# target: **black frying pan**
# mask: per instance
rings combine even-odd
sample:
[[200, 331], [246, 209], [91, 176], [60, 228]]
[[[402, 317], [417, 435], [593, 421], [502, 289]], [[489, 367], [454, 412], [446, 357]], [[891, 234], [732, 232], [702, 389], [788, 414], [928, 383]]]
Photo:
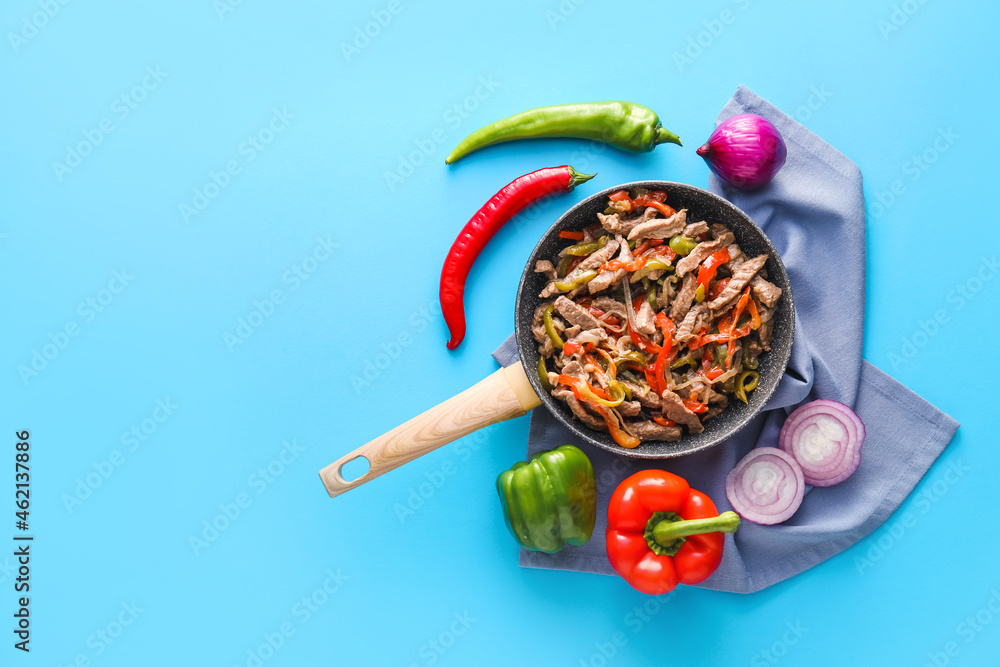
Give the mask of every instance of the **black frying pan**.
[[[570, 209], [545, 232], [528, 259], [518, 288], [515, 310], [515, 334], [522, 363], [501, 369], [470, 388], [357, 449], [322, 469], [319, 474], [330, 496], [339, 495], [428, 452], [489, 424], [519, 416], [543, 403], [580, 441], [626, 456], [653, 459], [676, 457], [710, 448], [735, 434], [768, 402], [782, 376], [790, 356], [794, 331], [794, 307], [787, 272], [774, 246], [751, 218], [725, 199], [697, 187], [666, 181], [643, 181], [619, 185], [590, 196]], [[538, 350], [530, 328], [534, 312], [541, 300], [538, 296], [547, 282], [545, 275], [533, 273], [536, 260], [553, 258], [566, 243], [557, 236], [560, 230], [579, 231], [597, 222], [596, 214], [606, 208], [608, 195], [618, 190], [639, 188], [667, 191], [667, 201], [675, 210], [687, 209], [689, 219], [723, 224], [732, 231], [747, 256], [769, 254], [766, 266], [770, 280], [784, 291], [774, 316], [774, 333], [770, 352], [760, 357], [758, 388], [749, 394], [747, 404], [731, 400], [725, 412], [706, 422], [703, 434], [686, 435], [676, 443], [647, 442], [634, 449], [620, 448], [607, 433], [590, 429], [573, 416], [567, 405], [544, 392], [537, 374]], [[360, 457], [368, 459], [370, 470], [354, 480], [345, 480], [340, 473], [343, 464]]]

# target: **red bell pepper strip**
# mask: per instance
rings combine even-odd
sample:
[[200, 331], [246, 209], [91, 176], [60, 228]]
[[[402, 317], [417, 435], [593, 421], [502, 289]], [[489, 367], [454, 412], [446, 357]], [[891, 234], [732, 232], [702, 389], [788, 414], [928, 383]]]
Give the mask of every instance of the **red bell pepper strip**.
[[663, 203], [656, 201], [650, 201], [645, 205], [655, 208], [668, 218], [676, 214], [676, 210], [669, 206]]
[[664, 203], [668, 194], [664, 191], [658, 190], [650, 191], [643, 194], [633, 200], [635, 206], [649, 206], [652, 201]]
[[719, 267], [729, 261], [729, 254], [727, 250], [723, 249], [714, 253], [705, 260], [699, 270], [697, 281], [698, 286], [703, 288], [707, 293], [709, 284], [716, 274]]
[[558, 236], [563, 239], [581, 241], [585, 238], [585, 233], [581, 231], [576, 232], [568, 231], [563, 230], [559, 232]]
[[637, 447], [641, 444], [641, 440], [621, 429], [616, 417], [607, 409], [602, 406], [595, 406], [597, 410], [602, 416], [609, 431], [616, 443], [625, 448], [631, 449]]
[[653, 416], [652, 419], [657, 423], [663, 426], [667, 427], [676, 426], [677, 424], [673, 420], [669, 420], [661, 416]]
[[620, 190], [610, 195], [609, 197], [610, 201], [627, 203], [629, 207], [626, 212], [631, 212], [636, 206], [626, 190]]
[[615, 491], [607, 508], [606, 551], [612, 568], [638, 591], [652, 595], [666, 594], [680, 584], [694, 585], [703, 582], [719, 567], [724, 547], [724, 533], [734, 533], [739, 526], [740, 518], [735, 512], [726, 512], [720, 515], [711, 499], [703, 493], [692, 489], [683, 478], [668, 472], [654, 469], [639, 472], [624, 480]]
[[466, 223], [449, 251], [443, 266], [440, 285], [440, 297], [442, 313], [450, 331], [449, 349], [456, 349], [463, 339], [466, 329], [463, 299], [466, 279], [475, 259], [495, 233], [513, 216], [528, 205], [545, 196], [560, 192], [570, 192], [578, 185], [590, 179], [593, 175], [580, 174], [569, 165], [542, 169], [517, 178], [498, 192]]
[[563, 353], [569, 356], [572, 356], [579, 352], [582, 348], [582, 346], [579, 342], [575, 341], [570, 341], [565, 343], [562, 349]]
[[701, 413], [706, 412], [708, 408], [707, 404], [701, 403], [695, 400], [691, 399], [683, 399], [683, 404], [692, 412], [697, 413]]
[[665, 371], [676, 356], [677, 351], [671, 349], [673, 346], [673, 336], [675, 332], [675, 326], [672, 320], [667, 317], [665, 313], [661, 311], [656, 316], [656, 322], [663, 334], [664, 338], [653, 369], [653, 375], [656, 381], [655, 389], [659, 395], [667, 388], [667, 380], [665, 375]]
[[730, 282], [731, 278], [725, 278], [718, 281], [711, 286], [708, 293], [708, 299], [712, 300], [716, 299]]

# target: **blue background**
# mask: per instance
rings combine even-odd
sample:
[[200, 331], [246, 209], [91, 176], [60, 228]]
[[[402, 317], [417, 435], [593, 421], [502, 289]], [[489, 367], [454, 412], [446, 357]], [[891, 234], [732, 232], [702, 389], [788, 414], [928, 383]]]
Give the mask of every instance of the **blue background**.
[[[707, 3], [511, 2], [489, 6], [455, 2], [286, 3], [185, 1], [163, 4], [13, 1], [3, 7], [0, 239], [3, 471], [13, 468], [14, 430], [31, 430], [32, 653], [12, 649], [13, 558], [0, 556], [3, 664], [198, 665], [265, 665], [674, 664], [992, 664], [1000, 650], [1000, 574], [994, 530], [981, 519], [996, 502], [997, 414], [992, 405], [999, 284], [983, 266], [998, 245], [990, 178], [995, 172], [996, 2], [893, 2], [787, 3], [716, 0]], [[320, 467], [495, 370], [489, 354], [511, 331], [516, 282], [534, 241], [559, 213], [597, 189], [632, 179], [662, 178], [706, 186], [708, 171], [693, 150], [709, 135], [718, 112], [741, 82], [798, 119], [862, 167], [869, 210], [866, 357], [963, 423], [958, 435], [903, 507], [872, 537], [798, 577], [748, 597], [687, 588], [652, 602], [614, 577], [520, 569], [495, 496], [494, 477], [525, 453], [526, 417], [451, 445], [337, 499], [329, 499], [315, 474]], [[458, 140], [485, 123], [543, 103], [625, 98], [649, 105], [686, 143], [637, 156], [570, 140], [493, 147], [446, 168], [442, 159]], [[533, 169], [569, 163], [599, 177], [511, 222], [479, 257], [467, 290], [468, 337], [450, 354], [436, 302], [440, 265], [459, 228], [500, 186]], [[1, 480], [4, 534], [13, 533], [13, 473]]]

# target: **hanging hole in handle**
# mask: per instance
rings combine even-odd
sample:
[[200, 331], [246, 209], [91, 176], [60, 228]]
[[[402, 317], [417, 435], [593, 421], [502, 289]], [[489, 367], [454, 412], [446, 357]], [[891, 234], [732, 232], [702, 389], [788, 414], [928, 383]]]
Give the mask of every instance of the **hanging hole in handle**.
[[338, 472], [345, 482], [352, 482], [361, 478], [370, 471], [370, 463], [368, 459], [362, 455], [360, 455], [342, 464]]

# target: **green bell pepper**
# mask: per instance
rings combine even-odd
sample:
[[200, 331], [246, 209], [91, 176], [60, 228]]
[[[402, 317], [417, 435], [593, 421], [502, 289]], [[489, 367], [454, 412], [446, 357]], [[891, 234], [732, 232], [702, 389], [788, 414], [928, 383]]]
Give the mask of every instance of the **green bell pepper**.
[[536, 453], [526, 462], [519, 462], [497, 477], [497, 488], [508, 530], [518, 543], [526, 549], [552, 553], [559, 551], [566, 544], [583, 545], [591, 538], [596, 521], [597, 495], [596, 481], [592, 465], [587, 455], [575, 446], [565, 444], [555, 449]]

